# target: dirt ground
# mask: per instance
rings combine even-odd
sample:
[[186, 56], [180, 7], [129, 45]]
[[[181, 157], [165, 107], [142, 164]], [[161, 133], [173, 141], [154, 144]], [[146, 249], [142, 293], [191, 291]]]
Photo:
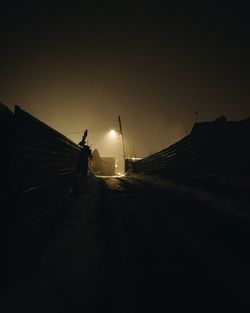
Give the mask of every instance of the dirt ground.
[[249, 311], [250, 307], [249, 301], [250, 261], [248, 250], [250, 236], [249, 205], [208, 193], [168, 182], [161, 182], [139, 177], [101, 177], [89, 176], [71, 200], [67, 207], [53, 225], [46, 240], [37, 238], [28, 248], [35, 249], [35, 245], [39, 245], [38, 252], [28, 259], [23, 258], [27, 269], [23, 275], [16, 275], [18, 270], [13, 267], [14, 279], [4, 292], [5, 299], [10, 312], [44, 313], [55, 312], [87, 312], [133, 313], [146, 312], [182, 312], [186, 311], [205, 312], [224, 312], [228, 311], [241, 312]]

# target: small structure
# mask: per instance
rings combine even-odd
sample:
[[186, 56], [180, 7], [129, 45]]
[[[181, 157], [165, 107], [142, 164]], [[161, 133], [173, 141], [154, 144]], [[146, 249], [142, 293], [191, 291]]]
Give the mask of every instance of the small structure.
[[116, 175], [115, 174], [115, 158], [113, 157], [102, 157], [104, 158], [100, 158], [102, 159], [103, 171], [103, 175], [110, 176]]
[[110, 176], [116, 175], [115, 174], [115, 158], [111, 157], [101, 157], [98, 150], [96, 149], [95, 149], [92, 154], [91, 164], [90, 166], [93, 173], [97, 175]]
[[133, 172], [133, 164], [137, 161], [141, 160], [143, 158], [134, 157], [130, 157], [132, 158], [126, 158], [125, 161], [125, 172]]

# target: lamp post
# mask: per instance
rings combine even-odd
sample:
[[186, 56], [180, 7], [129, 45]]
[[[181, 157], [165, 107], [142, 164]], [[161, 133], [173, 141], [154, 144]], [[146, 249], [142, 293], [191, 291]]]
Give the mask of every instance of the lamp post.
[[120, 116], [118, 116], [119, 128], [119, 130], [115, 130], [113, 129], [109, 131], [109, 136], [111, 139], [115, 139], [116, 138], [118, 133], [120, 134], [122, 145], [122, 149], [124, 165], [124, 173], [126, 169], [126, 162], [125, 147], [123, 133], [122, 127], [121, 120]]
[[123, 134], [121, 120], [120, 116], [119, 114], [118, 119], [119, 125], [121, 137], [123, 150], [124, 167], [124, 174], [126, 170], [126, 163], [125, 148]]

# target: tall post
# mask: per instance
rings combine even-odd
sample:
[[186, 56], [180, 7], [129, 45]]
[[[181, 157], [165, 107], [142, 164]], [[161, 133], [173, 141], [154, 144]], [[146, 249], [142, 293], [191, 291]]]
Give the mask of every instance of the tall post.
[[125, 165], [126, 161], [125, 150], [124, 141], [122, 127], [120, 115], [118, 117], [120, 131], [122, 142], [123, 151], [124, 167], [124, 173], [126, 169], [126, 163]]

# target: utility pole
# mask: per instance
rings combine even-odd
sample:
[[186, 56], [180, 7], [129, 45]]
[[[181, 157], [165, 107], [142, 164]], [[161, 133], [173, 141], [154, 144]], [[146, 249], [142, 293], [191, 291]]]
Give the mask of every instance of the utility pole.
[[133, 143], [132, 148], [132, 154], [134, 158], [136, 158], [135, 147]]
[[125, 162], [126, 162], [125, 159], [126, 161], [125, 150], [124, 141], [122, 127], [120, 115], [119, 114], [118, 119], [120, 132], [122, 141], [123, 152], [124, 166], [124, 173], [126, 169]]

